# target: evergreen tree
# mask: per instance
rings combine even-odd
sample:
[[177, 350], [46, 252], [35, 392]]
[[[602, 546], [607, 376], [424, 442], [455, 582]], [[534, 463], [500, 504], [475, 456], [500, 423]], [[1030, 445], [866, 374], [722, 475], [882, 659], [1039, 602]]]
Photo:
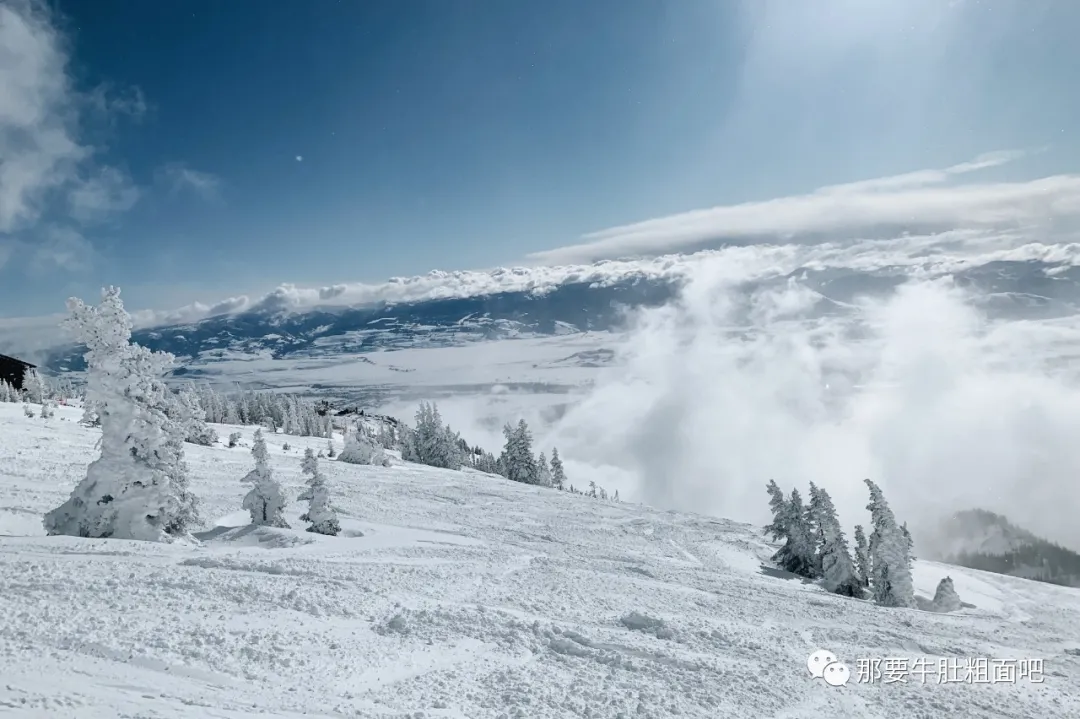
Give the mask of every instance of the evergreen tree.
[[805, 524], [806, 512], [797, 488], [792, 490], [790, 499], [786, 500], [773, 479], [767, 485], [767, 490], [770, 495], [770, 507], [773, 512], [773, 522], [764, 529], [776, 540], [785, 542], [773, 556], [772, 560], [785, 570], [802, 576], [813, 577], [816, 563], [813, 550], [813, 539]]
[[197, 394], [191, 385], [186, 385], [175, 395], [172, 415], [184, 428], [185, 438], [187, 442], [204, 446], [211, 446], [217, 442], [217, 433], [207, 425], [205, 412]]
[[359, 422], [351, 432], [346, 426], [344, 432], [345, 446], [338, 457], [338, 461], [355, 464], [385, 466], [389, 466], [390, 462], [382, 448], [376, 445], [365, 429], [363, 424]]
[[557, 448], [553, 448], [551, 457], [550, 468], [553, 487], [559, 490], [564, 490], [566, 483], [566, 477], [563, 464]]
[[299, 497], [299, 501], [309, 501], [309, 509], [301, 516], [301, 520], [310, 523], [307, 531], [327, 535], [337, 535], [341, 528], [336, 514], [330, 502], [328, 485], [318, 466], [318, 462], [311, 448], [307, 448], [302, 463], [302, 471], [307, 479], [308, 488]]
[[187, 468], [183, 453], [183, 428], [166, 414], [170, 393], [161, 377], [174, 360], [171, 354], [153, 352], [130, 342], [132, 322], [121, 301], [119, 288], [103, 289], [101, 303], [94, 308], [73, 297], [68, 302], [70, 316], [64, 324], [86, 348], [86, 403], [94, 407], [102, 427], [101, 455], [87, 467], [87, 474], [64, 504], [44, 515], [44, 524], [47, 534], [166, 541], [185, 534], [198, 522], [197, 501], [188, 488]]
[[23, 390], [26, 401], [36, 404], [41, 404], [48, 396], [48, 391], [45, 383], [40, 373], [35, 368], [30, 368], [24, 371], [23, 382]]
[[815, 513], [815, 519], [822, 538], [821, 550], [819, 563], [824, 588], [830, 592], [846, 596], [857, 597], [862, 595], [862, 589], [834, 505], [827, 491], [821, 488], [816, 488], [817, 502]]
[[871, 514], [873, 529], [869, 543], [871, 567], [871, 590], [874, 601], [884, 606], [915, 607], [910, 558], [907, 542], [879, 487], [867, 478], [866, 483], [870, 491], [871, 499], [867, 507]]
[[905, 540], [906, 545], [909, 558], [910, 561], [914, 561], [916, 558], [913, 553], [913, 538], [907, 527], [906, 522], [904, 522], [900, 528]]
[[252, 453], [256, 467], [244, 477], [244, 481], [250, 483], [254, 486], [243, 499], [243, 508], [249, 511], [254, 525], [289, 528], [283, 513], [286, 502], [281, 486], [274, 477], [270, 465], [265, 441], [261, 429], [255, 431]]
[[525, 420], [521, 419], [515, 428], [508, 424], [503, 429], [506, 442], [499, 463], [504, 475], [510, 480], [530, 484], [536, 484], [538, 472], [536, 465], [536, 461], [532, 452], [532, 435]]
[[937, 587], [932, 603], [933, 610], [937, 612], [950, 612], [959, 610], [962, 605], [961, 601], [956, 591], [951, 577], [947, 576], [940, 581]]
[[545, 455], [542, 451], [537, 458], [537, 483], [542, 486], [547, 487], [552, 487], [552, 474]]
[[336, 453], [333, 441], [332, 431], [328, 433], [327, 440], [327, 456], [332, 459], [336, 456]]
[[811, 539], [813, 561], [812, 568], [812, 576], [821, 578], [823, 571], [822, 563], [825, 539], [825, 525], [827, 521], [827, 510], [823, 496], [823, 490], [819, 489], [814, 483], [810, 481], [809, 490], [810, 500], [806, 508], [804, 519], [806, 530]]
[[867, 587], [869, 586], [871, 570], [871, 565], [866, 536], [863, 529], [862, 525], [856, 525], [855, 530], [855, 540], [856, 544], [855, 559], [855, 565], [858, 576], [862, 586]]

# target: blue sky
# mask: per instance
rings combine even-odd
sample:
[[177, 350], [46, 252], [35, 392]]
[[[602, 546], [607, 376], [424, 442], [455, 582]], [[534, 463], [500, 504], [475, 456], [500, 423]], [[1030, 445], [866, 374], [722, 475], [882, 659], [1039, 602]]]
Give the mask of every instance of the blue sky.
[[[774, 235], [854, 227], [927, 214], [944, 224], [986, 221], [994, 208], [1078, 213], [1075, 168], [1080, 156], [1080, 95], [1074, 90], [1080, 3], [1040, 1], [824, 0], [820, 3], [609, 0], [403, 0], [392, 2], [249, 0], [60, 0], [45, 8], [28, 0], [0, 2], [0, 97], [0, 317], [59, 312], [67, 295], [93, 296], [105, 282], [123, 286], [130, 305], [159, 308], [266, 292], [285, 282], [309, 286], [529, 262], [567, 262], [680, 249], [715, 234]], [[822, 194], [818, 188], [880, 177], [892, 177], [885, 200], [876, 185], [870, 211], [861, 185]], [[701, 208], [719, 208], [706, 216], [683, 214]]]

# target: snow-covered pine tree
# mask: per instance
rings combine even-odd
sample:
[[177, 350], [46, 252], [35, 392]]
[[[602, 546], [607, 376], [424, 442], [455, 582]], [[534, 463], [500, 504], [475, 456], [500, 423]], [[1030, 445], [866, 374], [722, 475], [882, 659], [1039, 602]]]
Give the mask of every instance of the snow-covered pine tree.
[[828, 591], [845, 596], [858, 597], [862, 595], [862, 587], [858, 577], [833, 503], [830, 496], [824, 488], [817, 488], [816, 521], [822, 536], [822, 544], [820, 556], [820, 567], [822, 575], [822, 585]]
[[235, 448], [240, 442], [242, 434], [239, 431], [230, 433], [228, 440], [228, 448]]
[[933, 611], [940, 612], [952, 612], [960, 609], [962, 605], [961, 601], [955, 589], [953, 581], [948, 575], [940, 581], [936, 589], [935, 595], [932, 601], [932, 605]]
[[906, 540], [879, 487], [869, 479], [865, 479], [872, 498], [866, 508], [870, 511], [873, 529], [869, 543], [871, 567], [871, 590], [874, 601], [884, 606], [905, 607], [914, 607], [915, 603], [910, 561]]
[[42, 402], [40, 412], [40, 417], [44, 419], [52, 418], [55, 414], [54, 410], [55, 406], [53, 400], [46, 398]]
[[908, 553], [909, 561], [914, 561], [916, 558], [913, 553], [913, 549], [914, 545], [912, 536], [908, 529], [905, 521], [900, 527], [901, 531], [904, 536]]
[[347, 427], [343, 430], [345, 445], [338, 457], [338, 461], [354, 464], [384, 466], [389, 466], [390, 462], [388, 457], [381, 447], [377, 446], [366, 431], [362, 423], [358, 422], [353, 429]]
[[35, 418], [35, 413], [28, 401], [23, 404], [23, 411], [25, 416], [29, 418]]
[[553, 448], [550, 464], [552, 483], [553, 487], [559, 490], [565, 489], [566, 481], [566, 477], [563, 464], [557, 448]]
[[123, 307], [119, 289], [110, 287], [103, 290], [101, 303], [94, 308], [75, 298], [68, 300], [70, 315], [64, 324], [86, 348], [86, 401], [94, 407], [102, 427], [101, 456], [87, 466], [87, 474], [64, 504], [44, 515], [44, 527], [47, 534], [166, 541], [185, 535], [198, 521], [197, 500], [188, 488], [187, 468], [183, 456], [183, 429], [165, 413], [169, 391], [160, 377], [173, 361], [172, 355], [154, 352], [130, 342], [133, 321]]
[[305, 454], [302, 464], [302, 471], [307, 479], [308, 488], [302, 492], [298, 499], [309, 503], [308, 511], [301, 516], [301, 520], [310, 523], [306, 531], [328, 535], [337, 535], [341, 528], [336, 513], [331, 505], [328, 485], [318, 466], [318, 461], [310, 447], [305, 450]]
[[537, 468], [537, 483], [541, 486], [548, 487], [552, 487], [552, 474], [545, 455], [542, 451], [538, 457], [536, 462]]
[[216, 432], [207, 425], [205, 412], [197, 394], [189, 383], [180, 389], [175, 398], [175, 418], [184, 428], [185, 442], [206, 446], [211, 446], [215, 444], [218, 438]]
[[532, 435], [525, 420], [521, 418], [515, 428], [508, 424], [504, 428], [505, 445], [499, 460], [500, 467], [509, 480], [530, 484], [537, 484], [537, 473], [536, 461], [532, 451]]
[[796, 540], [792, 533], [799, 528], [793, 525], [793, 508], [791, 503], [785, 496], [774, 480], [770, 479], [766, 486], [767, 491], [770, 496], [769, 505], [773, 515], [773, 521], [763, 529], [775, 541], [783, 541], [782, 546], [775, 552], [771, 558], [777, 565], [786, 570], [801, 574], [804, 566], [803, 561], [796, 551]]
[[41, 404], [48, 395], [47, 387], [40, 373], [34, 368], [25, 370], [23, 378], [23, 389], [25, 400], [35, 404]]
[[855, 525], [855, 544], [856, 544], [854, 561], [857, 574], [863, 587], [868, 587], [870, 579], [871, 565], [866, 536], [863, 529], [862, 525]]
[[253, 485], [243, 500], [243, 508], [249, 511], [254, 525], [288, 528], [283, 512], [286, 502], [281, 486], [273, 475], [269, 462], [267, 449], [262, 430], [258, 428], [254, 435], [252, 454], [255, 460], [255, 468], [246, 475], [243, 480]]
[[327, 456], [332, 459], [336, 456], [336, 451], [334, 446], [332, 430], [329, 430], [327, 434]]
[[12, 396], [15, 389], [5, 380], [0, 377], [0, 402], [9, 403], [13, 401]]
[[804, 523], [807, 532], [811, 539], [813, 562], [812, 576], [821, 578], [823, 570], [822, 562], [825, 537], [825, 516], [827, 512], [822, 495], [822, 490], [818, 488], [814, 482], [809, 483], [809, 499], [804, 516]]

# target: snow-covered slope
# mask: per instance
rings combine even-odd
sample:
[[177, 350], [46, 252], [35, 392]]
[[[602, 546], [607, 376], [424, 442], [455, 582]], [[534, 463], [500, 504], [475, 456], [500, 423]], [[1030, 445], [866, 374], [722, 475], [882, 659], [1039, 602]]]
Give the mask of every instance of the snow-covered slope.
[[[478, 475], [405, 465], [372, 469], [323, 460], [343, 518], [343, 536], [325, 537], [294, 530], [247, 529], [240, 503], [251, 458], [247, 447], [186, 447], [195, 490], [202, 498], [206, 526], [195, 545], [166, 545], [42, 536], [40, 515], [64, 499], [93, 455], [97, 432], [77, 425], [78, 412], [63, 407], [52, 420], [24, 418], [18, 405], [0, 404], [0, 711], [13, 717], [192, 717], [453, 717], [457, 719], [615, 717], [1073, 717], [1080, 716], [1080, 591], [928, 562], [916, 563], [917, 590], [926, 597], [947, 573], [969, 607], [950, 615], [884, 608], [823, 593], [819, 588], [761, 568], [771, 550], [753, 526], [594, 500]], [[861, 658], [1043, 659], [1044, 683], [979, 684], [923, 682], [826, 684], [805, 669], [810, 652], [828, 648], [853, 667]], [[268, 436], [273, 466], [292, 498], [299, 492], [302, 448], [324, 446], [325, 439]], [[294, 502], [288, 517], [296, 528], [302, 507]]]

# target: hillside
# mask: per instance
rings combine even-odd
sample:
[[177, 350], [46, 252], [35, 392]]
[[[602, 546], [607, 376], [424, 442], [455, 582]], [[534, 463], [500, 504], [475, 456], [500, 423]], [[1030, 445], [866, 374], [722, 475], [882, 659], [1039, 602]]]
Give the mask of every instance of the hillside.
[[984, 510], [970, 510], [957, 513], [944, 522], [933, 539], [933, 546], [938, 548], [936, 556], [948, 562], [972, 568], [1063, 585], [1080, 587], [1080, 554], [1041, 538], [1029, 531], [1014, 525], [1006, 517]]
[[[0, 710], [10, 717], [134, 718], [349, 717], [596, 719], [635, 717], [1055, 717], [1080, 717], [1080, 591], [929, 562], [915, 563], [916, 589], [926, 598], [947, 573], [969, 607], [949, 615], [889, 609], [835, 596], [761, 566], [772, 550], [751, 525], [633, 505], [608, 503], [480, 475], [408, 465], [377, 468], [321, 462], [335, 489], [345, 532], [336, 538], [294, 530], [248, 529], [240, 503], [251, 458], [247, 448], [187, 446], [187, 458], [206, 524], [196, 543], [168, 545], [42, 536], [40, 514], [63, 501], [93, 455], [97, 432], [77, 425], [79, 411], [61, 407], [54, 419], [25, 418], [19, 405], [0, 404]], [[1045, 659], [1045, 682], [1008, 684], [854, 683], [835, 689], [808, 675], [806, 657], [823, 647], [851, 665], [870, 657]], [[270, 435], [273, 468], [293, 498], [300, 489], [300, 458], [305, 446], [322, 447], [326, 440]], [[296, 528], [301, 505], [293, 503], [287, 516]], [[240, 428], [248, 445], [253, 428]]]

